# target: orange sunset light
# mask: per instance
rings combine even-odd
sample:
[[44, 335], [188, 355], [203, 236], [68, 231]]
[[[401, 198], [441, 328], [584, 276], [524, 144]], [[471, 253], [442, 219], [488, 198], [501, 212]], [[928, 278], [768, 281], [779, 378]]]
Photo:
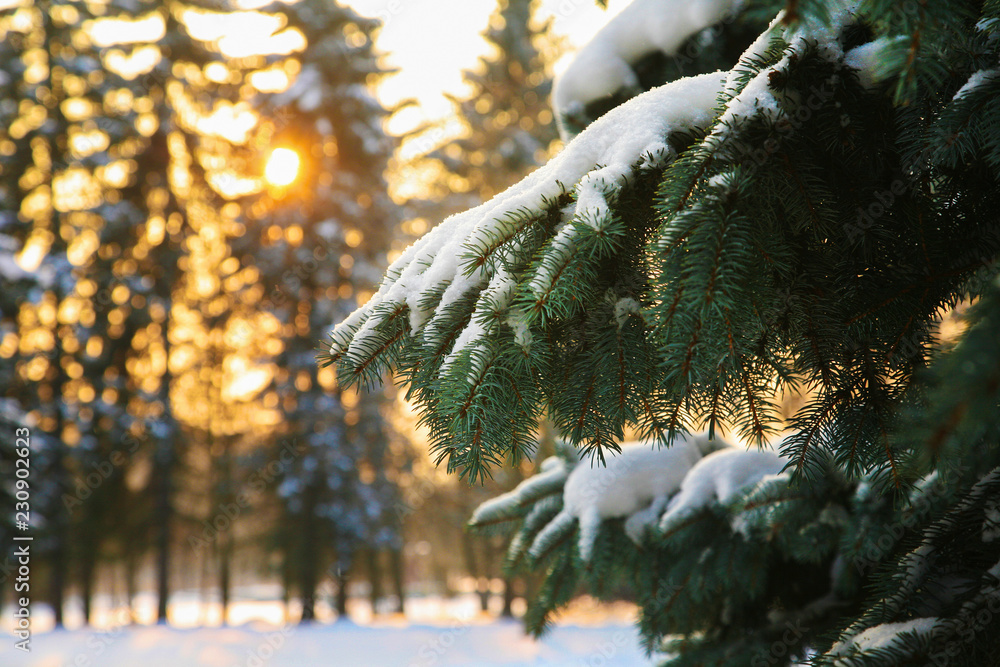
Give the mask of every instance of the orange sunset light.
[[275, 148], [267, 160], [264, 173], [265, 179], [271, 186], [284, 187], [293, 183], [298, 175], [300, 166], [300, 159], [298, 153], [288, 148]]

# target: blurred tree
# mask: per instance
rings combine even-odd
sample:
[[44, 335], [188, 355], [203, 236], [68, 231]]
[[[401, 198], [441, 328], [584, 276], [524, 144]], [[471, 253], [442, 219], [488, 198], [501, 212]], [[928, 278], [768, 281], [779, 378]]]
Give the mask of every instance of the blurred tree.
[[[164, 29], [141, 39], [126, 29], [105, 42], [102, 53], [106, 69], [114, 71], [114, 62], [132, 62], [144, 53], [154, 53], [152, 65], [138, 71], [112, 72], [119, 95], [128, 90], [135, 100], [129, 120], [134, 127], [131, 177], [116, 196], [139, 214], [123, 251], [124, 265], [134, 276], [123, 287], [117, 269], [108, 293], [129, 296], [126, 323], [132, 323], [129, 358], [122, 360], [128, 372], [127, 413], [131, 430], [143, 434], [136, 484], [135, 529], [156, 552], [157, 619], [166, 622], [174, 544], [182, 533], [201, 539], [204, 525], [235, 504], [243, 483], [239, 447], [254, 444], [241, 437], [258, 428], [262, 436], [276, 420], [273, 411], [252, 409], [260, 390], [258, 375], [267, 373], [271, 326], [255, 313], [255, 296], [245, 288], [256, 279], [256, 270], [245, 270], [231, 252], [229, 242], [244, 232], [234, 200], [254, 181], [250, 129], [258, 120], [246, 101], [253, 69], [232, 62], [203, 26], [225, 14], [153, 0], [144, 5], [149, 11], [134, 21], [132, 4], [112, 5], [104, 19], [130, 27], [159, 17]], [[231, 589], [236, 526], [214, 533], [207, 549], [180, 554], [193, 560], [215, 557], [225, 620]], [[131, 564], [136, 559], [130, 544], [124, 559]], [[218, 122], [219, 118], [239, 118], [236, 124]], [[120, 367], [107, 359], [105, 368]]]
[[[192, 18], [169, 2], [111, 3], [97, 9], [56, 2], [23, 3], [0, 12], [3, 102], [0, 150], [5, 156], [0, 187], [6, 252], [17, 252], [16, 261], [3, 264], [5, 287], [13, 273], [37, 275], [37, 285], [21, 295], [4, 289], [3, 373], [12, 377], [4, 392], [23, 401], [28, 420], [53, 437], [36, 439], [55, 450], [39, 457], [39, 466], [50, 491], [35, 507], [46, 530], [40, 546], [46, 565], [57, 626], [61, 624], [67, 576], [76, 574], [88, 620], [96, 570], [100, 560], [111, 557], [125, 560], [131, 589], [140, 554], [154, 541], [157, 549], [158, 619], [166, 621], [173, 530], [172, 487], [175, 467], [182, 458], [172, 397], [174, 367], [188, 370], [171, 355], [171, 336], [177, 325], [174, 297], [190, 298], [182, 289], [192, 257], [207, 244], [190, 243], [193, 235], [214, 240], [216, 265], [202, 263], [194, 280], [226, 273], [215, 268], [226, 259], [225, 237], [238, 231], [235, 221], [217, 235], [214, 217], [197, 229], [188, 224], [189, 212], [205, 213], [204, 201], [219, 201], [208, 180], [231, 184], [204, 166], [233, 139], [226, 127], [214, 132], [207, 120], [226, 96], [239, 98], [239, 88], [218, 86], [202, 73], [223, 58], [190, 35], [192, 30], [177, 17]], [[239, 292], [242, 280], [225, 284], [226, 293]], [[247, 108], [242, 118], [256, 120]], [[230, 302], [214, 301], [216, 310]]]
[[[237, 250], [257, 267], [265, 294], [262, 304], [281, 324], [282, 351], [276, 358], [275, 394], [285, 416], [273, 455], [285, 461], [278, 489], [284, 514], [277, 527], [286, 586], [296, 588], [302, 600], [302, 621], [314, 619], [316, 595], [325, 572], [331, 572], [337, 588], [335, 607], [344, 616], [348, 584], [358, 573], [360, 549], [368, 549], [364, 560], [374, 603], [382, 587], [378, 551], [401, 551], [400, 527], [393, 511], [397, 496], [394, 474], [408, 459], [387, 423], [388, 395], [338, 388], [331, 370], [316, 367], [317, 345], [335, 322], [356, 307], [358, 294], [369, 291], [385, 265], [384, 253], [400, 220], [399, 208], [388, 198], [384, 172], [396, 146], [381, 127], [388, 113], [369, 90], [382, 73], [372, 42], [377, 23], [337, 4], [318, 0], [305, 0], [291, 5], [271, 5], [262, 10], [285, 15], [289, 27], [301, 30], [310, 46], [298, 58], [271, 57], [273, 69], [298, 71], [286, 92], [261, 98], [261, 113], [271, 121], [268, 145], [279, 146], [268, 162], [269, 196], [250, 209], [258, 231], [241, 239]], [[395, 591], [402, 606], [402, 590]]]
[[[99, 204], [91, 209], [88, 227], [81, 232], [90, 249], [74, 260], [79, 281], [74, 301], [81, 313], [74, 326], [75, 358], [82, 370], [72, 403], [77, 433], [74, 437], [75, 488], [62, 499], [73, 514], [79, 537], [74, 540], [74, 559], [86, 621], [90, 621], [97, 568], [102, 559], [125, 563], [127, 588], [134, 589], [135, 563], [151, 545], [149, 532], [155, 520], [150, 475], [138, 475], [156, 450], [173, 450], [175, 443], [160, 426], [161, 420], [173, 420], [171, 409], [156, 399], [169, 388], [165, 327], [170, 302], [158, 295], [169, 294], [176, 280], [177, 245], [161, 234], [162, 209], [170, 194], [161, 184], [169, 167], [169, 155], [158, 146], [162, 139], [162, 119], [166, 116], [161, 79], [116, 64], [124, 49], [132, 55], [154, 48], [156, 37], [125, 29], [109, 35], [107, 29], [93, 36], [92, 66], [99, 64], [100, 75], [87, 82], [87, 94], [102, 102], [100, 122], [88, 117], [71, 129], [70, 154], [94, 172], [99, 190]], [[110, 2], [104, 9], [97, 26], [138, 27], [135, 21], [163, 17], [161, 3]], [[131, 489], [125, 479], [130, 470], [135, 481]], [[172, 471], [156, 470], [168, 481]]]
[[548, 25], [534, 25], [535, 0], [499, 0], [484, 36], [492, 52], [480, 60], [477, 68], [464, 72], [464, 79], [471, 93], [464, 99], [449, 95], [466, 127], [465, 135], [450, 142], [429, 155], [440, 161], [448, 172], [459, 176], [463, 181], [450, 181], [452, 188], [461, 182], [465, 191], [485, 200], [513, 184], [548, 158], [550, 147], [557, 134], [549, 99], [552, 81], [547, 72], [550, 64], [541, 51], [540, 42], [546, 36]]
[[33, 507], [44, 527], [39, 552], [48, 563], [49, 596], [58, 628], [63, 622], [62, 608], [70, 562], [71, 528], [69, 510], [59, 500], [71, 487], [72, 461], [69, 446], [79, 434], [74, 421], [76, 394], [82, 369], [73, 357], [79, 346], [72, 327], [78, 322], [76, 262], [93, 239], [89, 211], [100, 203], [93, 162], [85, 163], [89, 155], [74, 155], [71, 133], [79, 127], [76, 116], [84, 108], [103, 103], [101, 97], [89, 89], [86, 78], [95, 62], [86, 45], [74, 40], [86, 15], [69, 3], [43, 2], [3, 10], [5, 54], [11, 63], [3, 81], [14, 104], [7, 106], [9, 121], [0, 135], [5, 156], [4, 203], [16, 216], [8, 227], [21, 242], [19, 267], [38, 276], [38, 283], [18, 305], [19, 346], [5, 350], [17, 370], [7, 392], [21, 401], [33, 422], [52, 437], [37, 436], [49, 451], [38, 457], [36, 474], [43, 474], [52, 493], [36, 498]]
[[[237, 550], [254, 551], [262, 529], [238, 515], [251, 512], [270, 530], [277, 521], [274, 498], [258, 491], [276, 488], [276, 475], [264, 474], [289, 442], [308, 444], [311, 454], [282, 465], [285, 472], [323, 460], [322, 500], [311, 510], [327, 531], [315, 551], [300, 534], [294, 551], [319, 555], [317, 577], [334, 554], [344, 573], [360, 548], [400, 550], [393, 475], [407, 455], [384, 428], [384, 397], [362, 398], [355, 392], [324, 395], [333, 373], [316, 369], [313, 350], [329, 325], [378, 277], [398, 216], [381, 175], [395, 147], [380, 128], [386, 113], [367, 91], [379, 71], [369, 40], [375, 24], [337, 6], [306, 2], [241, 17], [259, 22], [267, 40], [233, 36], [227, 10], [162, 0], [124, 0], [98, 5], [29, 0], [0, 10], [0, 272], [0, 385], [11, 411], [36, 428], [37, 468], [46, 485], [36, 504], [38, 546], [58, 625], [68, 584], [78, 585], [87, 621], [102, 566], [124, 566], [130, 601], [144, 556], [155, 553], [158, 621], [166, 623], [172, 575], [213, 561], [224, 608], [228, 606]], [[298, 207], [265, 184], [261, 151], [279, 141], [294, 147], [305, 163]], [[339, 267], [317, 272], [316, 258], [338, 257]], [[209, 549], [177, 549], [186, 536]], [[299, 86], [274, 99], [291, 77]], [[373, 591], [379, 591], [382, 573], [372, 570]], [[223, 513], [227, 528], [208, 531]], [[340, 305], [312, 309], [334, 296]]]
[[[7, 359], [18, 348], [17, 317], [20, 303], [26, 299], [35, 282], [32, 276], [21, 269], [15, 262], [15, 256], [20, 247], [18, 240], [3, 231], [13, 216], [4, 216], [4, 207], [0, 205], [0, 275], [3, 285], [0, 295], [0, 358]], [[0, 504], [12, 510], [16, 509], [15, 466], [17, 456], [15, 435], [18, 429], [28, 426], [27, 416], [18, 400], [0, 396], [0, 426], [7, 435], [0, 443]], [[13, 590], [14, 584], [15, 563], [8, 549], [0, 559], [0, 610], [6, 597], [8, 589]], [[5, 544], [12, 545], [15, 532], [15, 516], [13, 511], [8, 511], [0, 520], [0, 539]], [[10, 363], [0, 363], [0, 387], [11, 387], [15, 379], [15, 368]], [[4, 181], [0, 179], [0, 198], [5, 195]], [[5, 105], [0, 101], [0, 115]], [[39, 449], [39, 442], [33, 445]]]

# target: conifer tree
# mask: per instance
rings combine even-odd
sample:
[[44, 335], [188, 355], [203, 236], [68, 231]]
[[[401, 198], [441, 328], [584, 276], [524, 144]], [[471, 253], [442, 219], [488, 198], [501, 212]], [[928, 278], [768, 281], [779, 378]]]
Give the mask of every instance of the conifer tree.
[[[5, 157], [4, 206], [11, 215], [9, 233], [19, 240], [22, 261], [38, 280], [17, 304], [19, 346], [7, 356], [13, 363], [12, 381], [6, 388], [8, 393], [17, 396], [39, 430], [37, 441], [45, 450], [38, 458], [37, 472], [49, 480], [51, 493], [35, 499], [34, 508], [44, 528], [37, 550], [46, 563], [48, 596], [57, 628], [63, 624], [63, 602], [71, 573], [71, 515], [59, 499], [71, 488], [74, 465], [70, 444], [78, 433], [74, 419], [80, 366], [74, 357], [79, 348], [74, 333], [77, 280], [73, 265], [91, 238], [74, 238], [91, 225], [86, 212], [95, 206], [95, 181], [89, 156], [74, 154], [70, 134], [78, 126], [70, 100], [76, 100], [76, 110], [102, 101], [86, 84], [87, 69], [94, 64], [92, 50], [73, 41], [73, 36], [90, 12], [55, 0], [4, 11], [5, 55], [12, 66], [3, 76], [8, 100], [20, 103], [6, 105], [7, 123], [2, 133]], [[36, 384], [34, 391], [24, 391], [29, 384]]]
[[[335, 386], [333, 373], [316, 367], [317, 341], [338, 320], [357, 305], [358, 293], [371, 289], [385, 265], [384, 253], [400, 220], [398, 207], [388, 197], [384, 173], [395, 146], [382, 127], [388, 113], [373, 95], [371, 86], [383, 72], [372, 44], [378, 23], [336, 3], [307, 0], [263, 9], [287, 16], [288, 25], [302, 31], [309, 46], [294, 59], [299, 73], [287, 91], [262, 98], [262, 113], [273, 120], [269, 145], [301, 155], [302, 173], [290, 186], [272, 188], [270, 200], [255, 224], [260, 234], [246, 237], [237, 249], [259, 270], [265, 306], [282, 324], [283, 351], [276, 360], [282, 370], [274, 385], [288, 419], [275, 446], [275, 453], [292, 448], [294, 455], [276, 485], [283, 509], [278, 534], [285, 565], [286, 586], [297, 588], [302, 599], [302, 621], [312, 621], [317, 594], [328, 573], [337, 587], [335, 610], [345, 615], [347, 584], [365, 571], [361, 549], [401, 551], [400, 526], [394, 511], [398, 491], [390, 475], [407, 459], [394, 444], [386, 413], [389, 404], [382, 392], [343, 391]], [[379, 590], [382, 575], [376, 566], [377, 557], [367, 558], [370, 589]], [[271, 59], [283, 67], [284, 57]]]
[[466, 135], [431, 153], [430, 157], [440, 160], [447, 171], [464, 179], [469, 192], [481, 199], [487, 199], [510, 186], [543, 161], [557, 133], [549, 101], [551, 82], [539, 43], [547, 27], [533, 25], [535, 3], [529, 0], [500, 0], [484, 35], [492, 52], [480, 60], [476, 68], [465, 72], [463, 78], [472, 91], [466, 99], [449, 96], [466, 128]]
[[[163, 185], [170, 158], [161, 148], [163, 123], [167, 124], [161, 79], [120, 69], [114, 56], [136, 53], [152, 45], [122, 30], [116, 42], [106, 36], [93, 46], [92, 56], [100, 65], [101, 76], [88, 84], [88, 96], [106, 101], [100, 125], [89, 119], [71, 129], [72, 155], [93, 168], [101, 188], [98, 216], [82, 234], [96, 233], [95, 251], [76, 260], [81, 287], [77, 291], [84, 309], [72, 332], [79, 348], [74, 357], [82, 368], [80, 388], [75, 389], [74, 419], [80, 436], [73, 449], [74, 485], [61, 501], [71, 511], [76, 529], [73, 557], [85, 623], [90, 623], [99, 565], [112, 561], [126, 562], [127, 577], [134, 577], [133, 566], [152, 544], [149, 526], [154, 519], [152, 489], [131, 490], [125, 483], [125, 474], [147, 454], [156, 462], [156, 451], [176, 446], [162, 426], [174, 419], [168, 395], [170, 376], [165, 364], [169, 351], [165, 328], [170, 306], [168, 295], [176, 283], [177, 246], [154, 231], [161, 214], [170, 212], [159, 203], [171, 199]], [[110, 2], [98, 20], [128, 22], [162, 16], [162, 3], [146, 2], [139, 4]], [[156, 478], [169, 478], [170, 472], [157, 467]]]
[[[16, 264], [15, 258], [21, 243], [14, 237], [1, 231], [7, 224], [0, 224], [0, 277], [3, 281], [4, 289], [0, 299], [0, 356], [5, 359], [14, 355], [18, 343], [17, 330], [18, 305], [25, 299], [29, 290], [37, 287], [31, 275], [25, 272]], [[31, 445], [30, 436], [18, 443], [17, 436], [23, 434], [29, 423], [20, 401], [12, 397], [0, 396], [0, 427], [13, 436], [6, 439], [0, 446], [0, 502], [15, 511], [28, 509], [27, 515], [30, 520], [30, 503], [19, 506], [16, 470], [18, 458], [31, 458], [18, 454], [24, 450], [23, 444]], [[0, 608], [9, 591], [14, 589], [16, 564], [11, 553], [7, 552], [0, 557]], [[17, 533], [15, 513], [9, 513], [0, 522], [0, 538], [8, 544], [13, 544], [13, 538]], [[15, 379], [15, 368], [10, 363], [2, 363], [0, 367], [0, 386], [11, 387]], [[41, 449], [40, 443], [34, 443], [34, 450]], [[33, 526], [39, 526], [36, 519]]]
[[[171, 163], [165, 135], [177, 125], [165, 91], [171, 62], [163, 58], [141, 77], [129, 71], [129, 59], [152, 47], [162, 56], [161, 46], [127, 31], [101, 31], [102, 23], [161, 17], [170, 24], [167, 7], [161, 2], [108, 3], [93, 17], [70, 3], [38, 3], [23, 10], [38, 17], [24, 35], [23, 59], [31, 60], [31, 42], [48, 44], [47, 79], [35, 87], [23, 77], [15, 82], [16, 96], [47, 96], [50, 117], [34, 133], [14, 129], [27, 121], [23, 116], [10, 126], [27, 145], [14, 154], [26, 156], [31, 180], [18, 182], [23, 187], [12, 211], [20, 209], [25, 245], [34, 240], [39, 261], [40, 290], [19, 304], [23, 313], [55, 306], [58, 326], [54, 336], [58, 371], [34, 406], [54, 448], [72, 446], [60, 455], [45, 457], [56, 492], [49, 523], [56, 545], [50, 560], [57, 620], [62, 608], [58, 593], [66, 576], [74, 576], [83, 600], [85, 621], [89, 621], [97, 565], [112, 556], [134, 563], [151, 543], [147, 526], [158, 525], [158, 617], [166, 621], [168, 552], [171, 526], [169, 512], [157, 511], [152, 522], [153, 507], [163, 508], [172, 470], [163, 460], [175, 460], [174, 417], [170, 402], [169, 344], [167, 338], [181, 234], [179, 205], [167, 178]], [[124, 472], [149, 453], [156, 469], [153, 484], [137, 493], [124, 487]], [[203, 60], [204, 54], [176, 24], [165, 32], [175, 59]], [[35, 379], [23, 370], [11, 390], [25, 396], [26, 383]], [[96, 32], [84, 37], [83, 22], [93, 18]], [[42, 194], [51, 192], [47, 207]], [[44, 417], [54, 410], [58, 419]]]
[[[525, 620], [538, 633], [581, 584], [599, 594], [622, 582], [632, 586], [641, 607], [640, 629], [648, 647], [668, 665], [814, 665], [991, 664], [997, 651], [998, 481], [997, 423], [1000, 358], [997, 327], [998, 83], [1000, 5], [994, 2], [756, 2], [639, 0], [600, 32], [554, 87], [563, 116], [624, 87], [638, 87], [633, 44], [656, 43], [667, 54], [732, 11], [775, 17], [725, 71], [685, 76], [635, 97], [592, 122], [546, 166], [485, 204], [439, 224], [390, 267], [377, 294], [335, 329], [328, 358], [345, 382], [372, 384], [388, 366], [399, 370], [424, 415], [439, 462], [477, 482], [498, 465], [533, 455], [535, 423], [549, 414], [569, 444], [533, 478], [475, 512], [474, 526], [514, 528], [508, 564], [546, 573]], [[942, 314], [968, 301], [974, 304], [958, 335], [944, 336]], [[779, 392], [801, 389], [802, 404], [785, 424], [778, 414]], [[731, 446], [721, 436], [726, 429], [751, 449]], [[626, 431], [644, 442], [623, 447]]]

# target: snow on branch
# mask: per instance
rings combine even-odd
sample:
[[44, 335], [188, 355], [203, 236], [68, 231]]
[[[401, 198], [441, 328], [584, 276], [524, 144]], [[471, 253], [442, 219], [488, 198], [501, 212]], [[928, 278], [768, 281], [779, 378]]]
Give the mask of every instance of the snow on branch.
[[550, 457], [541, 463], [541, 472], [521, 482], [514, 490], [483, 503], [475, 510], [469, 523], [473, 526], [480, 527], [513, 519], [524, 515], [530, 505], [537, 502], [543, 498], [558, 492], [565, 483], [569, 473], [565, 461], [557, 457]]
[[779, 474], [788, 462], [772, 451], [731, 448], [715, 452], [698, 461], [685, 477], [681, 485], [679, 493], [671, 499], [659, 523], [659, 531], [666, 534], [684, 520], [714, 503], [728, 504], [740, 491], [754, 486], [766, 478]]
[[[450, 217], [412, 245], [393, 263], [375, 296], [334, 329], [330, 359], [343, 362], [358, 376], [373, 363], [384, 366], [383, 356], [403, 334], [387, 325], [406, 313], [409, 336], [426, 328], [432, 335], [469, 313], [464, 300], [473, 300], [472, 323], [452, 355], [485, 335], [495, 324], [490, 315], [505, 311], [517, 292], [527, 290], [539, 296], [552, 287], [557, 267], [564, 265], [578, 242], [581, 229], [599, 231], [612, 219], [608, 204], [639, 169], [661, 165], [675, 155], [667, 142], [668, 135], [707, 127], [713, 118], [716, 100], [725, 76], [719, 73], [682, 79], [639, 96], [598, 120], [566, 146], [558, 156], [511, 188], [478, 207]], [[535, 271], [519, 279], [504, 268], [514, 257], [533, 249], [523, 247], [523, 230], [555, 208], [573, 185], [574, 202], [564, 213], [566, 223], [539, 249]]]
[[585, 563], [591, 560], [602, 521], [615, 518], [625, 519], [624, 531], [636, 544], [641, 544], [647, 529], [657, 524], [671, 526], [678, 520], [703, 511], [715, 504], [726, 505], [740, 494], [777, 475], [787, 462], [772, 451], [745, 450], [702, 434], [676, 440], [670, 447], [658, 447], [649, 442], [626, 442], [618, 454], [608, 457], [604, 466], [585, 457], [570, 467], [559, 458], [548, 458], [539, 474], [523, 482], [514, 490], [482, 504], [474, 513], [469, 525], [482, 530], [494, 525], [524, 519], [521, 532], [511, 546], [512, 558], [524, 552], [536, 559], [545, 557], [552, 549], [576, 532], [578, 553]]
[[937, 617], [925, 617], [902, 622], [880, 624], [867, 629], [858, 635], [835, 645], [830, 652], [830, 656], [846, 656], [860, 652], [864, 653], [873, 652], [878, 650], [901, 649], [905, 647], [909, 640], [916, 637], [932, 635], [935, 629], [941, 623]]
[[648, 443], [630, 443], [622, 448], [621, 453], [608, 458], [606, 467], [586, 459], [579, 462], [567, 479], [563, 494], [563, 509], [551, 523], [539, 533], [529, 552], [536, 557], [543, 555], [551, 544], [564, 535], [577, 522], [579, 526], [578, 550], [583, 561], [589, 561], [601, 522], [607, 518], [626, 517], [645, 508], [652, 502], [676, 493], [687, 473], [703, 454], [725, 444], [718, 440], [712, 441], [702, 435], [678, 441], [669, 447], [657, 447]]
[[[820, 57], [832, 81], [845, 59], [839, 36], [854, 19], [848, 2], [837, 2], [831, 20], [821, 25], [783, 24], [780, 14], [729, 71], [683, 78], [639, 95], [594, 121], [545, 166], [480, 206], [446, 219], [404, 252], [388, 270], [375, 295], [335, 328], [326, 361], [337, 364], [342, 383], [376, 384], [394, 366], [408, 383], [429, 427], [437, 460], [480, 479], [502, 458], [529, 455], [532, 429], [543, 409], [551, 409], [555, 423], [576, 444], [598, 451], [615, 448], [625, 424], [638, 428], [640, 437], [661, 439], [690, 419], [682, 409], [702, 386], [697, 376], [721, 371], [746, 392], [730, 392], [718, 403], [724, 411], [742, 415], [744, 402], [753, 404], [754, 418], [740, 425], [741, 436], [761, 440], [769, 430], [768, 367], [748, 367], [749, 338], [758, 326], [748, 298], [755, 220], [734, 207], [755, 172], [739, 169], [748, 156], [756, 161], [758, 127], [778, 126], [815, 96], [823, 102], [831, 96], [784, 85], [810, 55]], [[728, 348], [710, 352], [701, 335], [726, 329], [730, 334]], [[641, 242], [650, 253], [631, 252]], [[675, 308], [686, 316], [673, 322]], [[558, 376], [558, 386], [544, 384]]]
[[742, 0], [636, 0], [611, 20], [584, 46], [577, 52], [569, 66], [554, 82], [553, 103], [561, 129], [564, 118], [580, 115], [587, 104], [622, 90], [637, 92], [640, 83], [632, 66], [646, 56], [657, 51], [667, 55], [674, 55], [689, 37], [722, 20], [742, 4]]

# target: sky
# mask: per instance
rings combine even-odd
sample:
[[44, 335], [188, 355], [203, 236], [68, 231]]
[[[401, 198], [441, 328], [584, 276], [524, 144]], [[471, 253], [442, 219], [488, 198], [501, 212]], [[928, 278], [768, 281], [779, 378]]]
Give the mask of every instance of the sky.
[[[384, 104], [392, 105], [410, 97], [419, 100], [419, 110], [396, 116], [388, 129], [399, 134], [423, 120], [437, 119], [449, 116], [453, 110], [444, 93], [460, 95], [466, 92], [462, 79], [462, 71], [475, 67], [477, 60], [489, 50], [481, 35], [496, 4], [496, 0], [347, 0], [359, 13], [381, 19], [383, 26], [376, 41], [377, 48], [385, 54], [385, 64], [400, 69], [398, 73], [383, 83], [378, 95]], [[628, 4], [628, 0], [612, 0], [607, 10], [600, 9], [595, 0], [541, 0], [538, 19], [553, 18], [553, 31], [567, 37], [571, 46], [577, 47], [583, 44], [608, 20]]]

